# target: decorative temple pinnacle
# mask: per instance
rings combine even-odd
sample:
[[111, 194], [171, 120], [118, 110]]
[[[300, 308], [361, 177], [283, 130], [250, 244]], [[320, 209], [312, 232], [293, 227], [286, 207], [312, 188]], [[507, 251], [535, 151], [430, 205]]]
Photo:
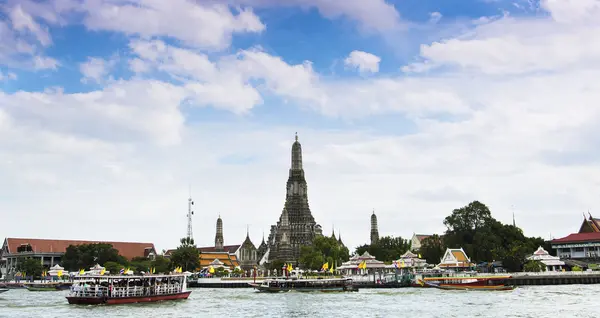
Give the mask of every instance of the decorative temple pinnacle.
[[296, 131], [295, 136], [295, 141], [298, 141], [298, 135]]

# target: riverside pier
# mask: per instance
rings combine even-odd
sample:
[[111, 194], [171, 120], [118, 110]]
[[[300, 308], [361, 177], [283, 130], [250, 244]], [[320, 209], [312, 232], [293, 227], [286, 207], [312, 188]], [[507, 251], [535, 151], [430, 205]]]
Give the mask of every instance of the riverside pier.
[[[600, 273], [596, 272], [550, 272], [532, 273], [522, 272], [520, 273], [515, 273], [501, 274], [513, 276], [505, 282], [507, 285], [522, 286], [547, 285], [562, 285], [585, 284], [600, 284]], [[248, 288], [252, 287], [248, 283], [253, 282], [252, 279], [245, 280], [239, 279], [201, 278], [203, 279], [190, 280], [189, 287], [194, 288]], [[354, 281], [361, 288], [398, 288], [407, 287], [397, 284], [391, 284], [387, 285], [375, 283], [374, 279], [371, 278]], [[256, 282], [261, 282], [264, 278], [257, 278]], [[490, 274], [485, 274], [485, 276], [490, 276]]]

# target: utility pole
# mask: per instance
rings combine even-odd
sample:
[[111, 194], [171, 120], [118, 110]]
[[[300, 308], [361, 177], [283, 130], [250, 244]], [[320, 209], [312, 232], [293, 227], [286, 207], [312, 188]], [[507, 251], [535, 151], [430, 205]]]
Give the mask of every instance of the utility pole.
[[192, 209], [193, 204], [194, 206], [194, 202], [191, 197], [191, 185], [190, 188], [188, 201], [188, 205], [187, 222], [187, 237], [191, 239], [193, 239], [192, 222], [192, 216], [194, 215], [194, 211]]

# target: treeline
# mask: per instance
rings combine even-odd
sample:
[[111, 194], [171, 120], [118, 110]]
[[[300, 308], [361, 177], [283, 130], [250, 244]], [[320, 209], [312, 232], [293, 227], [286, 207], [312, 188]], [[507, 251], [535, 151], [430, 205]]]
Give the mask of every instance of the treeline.
[[452, 211], [451, 215], [445, 218], [444, 223], [447, 229], [443, 236], [434, 235], [424, 240], [420, 249], [421, 255], [431, 264], [438, 264], [446, 248], [463, 248], [474, 263], [501, 261], [505, 269], [513, 272], [522, 271], [526, 261], [526, 257], [530, 255], [540, 246], [550, 251], [548, 244], [541, 237], [526, 237], [521, 229], [511, 224], [504, 224], [493, 218], [489, 209], [486, 205], [478, 201], [474, 201], [466, 206]]

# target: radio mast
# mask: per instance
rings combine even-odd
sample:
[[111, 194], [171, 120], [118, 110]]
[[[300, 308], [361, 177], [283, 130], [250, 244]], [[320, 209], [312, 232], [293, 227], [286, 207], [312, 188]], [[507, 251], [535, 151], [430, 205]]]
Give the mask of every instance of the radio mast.
[[191, 239], [193, 239], [192, 225], [192, 216], [194, 215], [194, 211], [192, 209], [193, 204], [194, 206], [194, 202], [191, 197], [191, 188], [188, 200], [188, 204], [187, 223], [187, 237]]

